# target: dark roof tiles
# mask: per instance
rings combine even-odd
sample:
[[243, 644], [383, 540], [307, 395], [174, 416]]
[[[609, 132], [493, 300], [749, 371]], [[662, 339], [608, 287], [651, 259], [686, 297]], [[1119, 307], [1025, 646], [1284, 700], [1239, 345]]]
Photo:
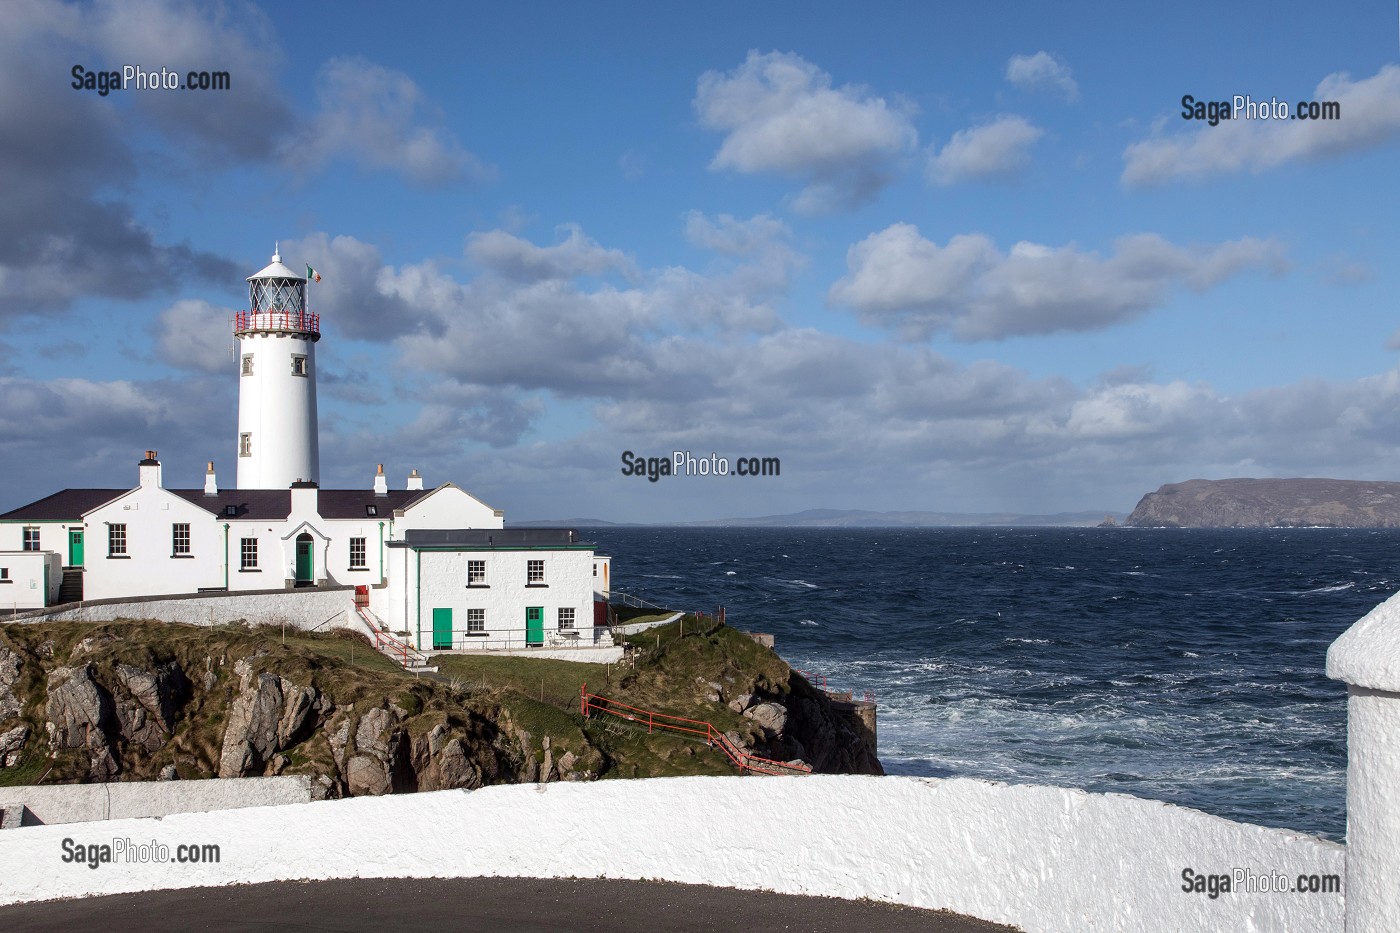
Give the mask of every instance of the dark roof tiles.
[[[221, 517], [249, 520], [284, 519], [291, 513], [291, 490], [222, 490], [214, 495], [206, 495], [203, 489], [168, 489], [167, 491]], [[347, 519], [371, 517], [389, 518], [396, 509], [404, 509], [430, 492], [423, 490], [393, 490], [384, 495], [377, 495], [371, 490], [345, 490], [323, 489], [318, 491], [318, 512], [324, 519]], [[66, 489], [1, 515], [0, 521], [79, 521], [84, 514], [129, 491], [129, 489]], [[370, 514], [365, 507], [375, 506], [374, 514]]]

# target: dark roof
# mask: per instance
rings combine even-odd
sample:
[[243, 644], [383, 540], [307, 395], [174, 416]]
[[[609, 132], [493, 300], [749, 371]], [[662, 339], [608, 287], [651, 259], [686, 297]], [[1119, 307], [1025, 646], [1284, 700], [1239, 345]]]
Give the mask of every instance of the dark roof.
[[84, 513], [129, 491], [129, 489], [65, 489], [1, 515], [0, 521], [78, 521]]
[[[167, 491], [220, 516], [247, 520], [284, 519], [290, 514], [291, 490], [222, 490], [210, 497], [202, 489], [171, 489]], [[324, 519], [347, 519], [371, 517], [390, 518], [395, 510], [405, 508], [429, 493], [424, 490], [393, 490], [380, 497], [371, 490], [337, 490], [321, 489], [317, 494], [318, 512]], [[130, 491], [129, 489], [66, 489], [1, 515], [0, 521], [79, 521], [84, 514]], [[366, 505], [375, 505], [375, 516], [366, 512]], [[230, 505], [236, 511], [231, 515], [226, 511]]]
[[591, 542], [585, 542], [575, 528], [530, 528], [526, 529], [410, 529], [405, 531], [403, 545], [410, 547], [429, 547], [433, 546], [512, 549], [536, 547], [544, 548], [592, 547]]

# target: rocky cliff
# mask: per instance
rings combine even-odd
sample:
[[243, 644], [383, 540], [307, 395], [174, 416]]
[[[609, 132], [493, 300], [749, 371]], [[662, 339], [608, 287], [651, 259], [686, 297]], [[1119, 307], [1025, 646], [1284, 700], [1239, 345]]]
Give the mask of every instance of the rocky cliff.
[[1254, 528], [1275, 527], [1315, 527], [1400, 528], [1400, 483], [1300, 478], [1296, 479], [1250, 479], [1196, 480], [1166, 485], [1143, 497], [1125, 523], [1131, 526], [1144, 527]]
[[[676, 773], [726, 773], [727, 761], [703, 746], [670, 747], [647, 736], [623, 736], [577, 715], [577, 696], [534, 699], [509, 688], [466, 685], [456, 678], [418, 679], [397, 669], [349, 632], [281, 644], [272, 630], [208, 629], [152, 622], [104, 624], [60, 623], [0, 626], [0, 784], [45, 783], [308, 774], [316, 797], [372, 795], [508, 783]], [[737, 742], [787, 757], [807, 756], [824, 771], [878, 771], [879, 763], [831, 708], [767, 648], [762, 672], [721, 649], [748, 640], [728, 629], [715, 638], [656, 638], [651, 657], [639, 650], [616, 673], [616, 690], [624, 696], [731, 718]], [[697, 684], [689, 667], [682, 687], [668, 673], [666, 655], [676, 644], [696, 649], [719, 685]], [[714, 686], [745, 698], [740, 708], [724, 704]], [[626, 684], [641, 682], [647, 689], [630, 694]], [[532, 682], [539, 669], [524, 668]]]

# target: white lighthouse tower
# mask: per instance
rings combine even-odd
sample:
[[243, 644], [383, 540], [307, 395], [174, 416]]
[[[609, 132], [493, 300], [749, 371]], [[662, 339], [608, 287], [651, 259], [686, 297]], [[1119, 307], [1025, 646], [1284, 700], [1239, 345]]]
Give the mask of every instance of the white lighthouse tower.
[[319, 482], [319, 459], [316, 390], [315, 344], [320, 339], [319, 316], [308, 311], [306, 301], [307, 280], [282, 263], [278, 250], [268, 266], [249, 278], [249, 309], [235, 315], [234, 334], [238, 338], [240, 383], [238, 423], [237, 485], [239, 489], [285, 489], [298, 480]]

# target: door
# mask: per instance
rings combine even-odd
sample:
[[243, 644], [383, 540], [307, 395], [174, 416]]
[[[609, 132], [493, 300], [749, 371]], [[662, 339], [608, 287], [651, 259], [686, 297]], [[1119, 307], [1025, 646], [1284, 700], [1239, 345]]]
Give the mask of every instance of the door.
[[526, 646], [542, 646], [544, 641], [543, 630], [543, 607], [526, 607]]
[[432, 617], [433, 629], [433, 650], [450, 650], [452, 646], [452, 608], [434, 608]]
[[313, 538], [307, 533], [303, 533], [296, 538], [295, 571], [295, 579], [298, 584], [310, 584], [314, 579]]
[[69, 529], [69, 557], [68, 566], [75, 567], [82, 567], [84, 563], [84, 532], [80, 529]]

